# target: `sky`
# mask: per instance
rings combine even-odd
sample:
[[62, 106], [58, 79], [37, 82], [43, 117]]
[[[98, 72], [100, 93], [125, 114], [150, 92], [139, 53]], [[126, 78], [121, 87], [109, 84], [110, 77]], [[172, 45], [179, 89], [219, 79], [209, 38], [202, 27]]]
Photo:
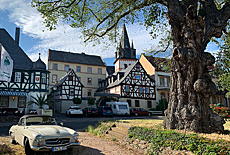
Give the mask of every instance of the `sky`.
[[[15, 31], [16, 27], [20, 27], [20, 38], [19, 45], [30, 58], [32, 61], [36, 61], [40, 55], [37, 53], [41, 53], [41, 59], [47, 64], [47, 59], [48, 49], [65, 51], [69, 52], [80, 53], [84, 52], [84, 53], [92, 55], [100, 55], [108, 66], [114, 65], [114, 54], [116, 50], [117, 44], [114, 44], [108, 47], [104, 44], [93, 46], [93, 43], [88, 43], [86, 46], [81, 39], [81, 34], [78, 29], [71, 28], [69, 25], [62, 23], [58, 25], [56, 30], [51, 31], [47, 31], [43, 24], [43, 20], [40, 14], [36, 9], [30, 6], [31, 0], [0, 0], [0, 28], [4, 28], [14, 39], [15, 35]], [[134, 46], [137, 52], [137, 55], [139, 55], [145, 51], [158, 44], [159, 38], [153, 40], [144, 26], [139, 25], [138, 23], [127, 25], [126, 26], [130, 42], [133, 40]], [[213, 52], [217, 51], [218, 47], [213, 43], [209, 43], [206, 51]], [[123, 29], [120, 29], [120, 35]]]

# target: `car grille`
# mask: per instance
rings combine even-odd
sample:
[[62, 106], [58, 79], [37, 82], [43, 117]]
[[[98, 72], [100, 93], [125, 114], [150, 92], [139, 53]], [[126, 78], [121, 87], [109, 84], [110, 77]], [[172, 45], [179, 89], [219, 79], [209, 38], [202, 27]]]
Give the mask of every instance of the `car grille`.
[[57, 138], [53, 139], [48, 139], [45, 141], [48, 146], [49, 144], [52, 145], [57, 145], [60, 144], [58, 145], [65, 144], [69, 143], [70, 139], [71, 138]]

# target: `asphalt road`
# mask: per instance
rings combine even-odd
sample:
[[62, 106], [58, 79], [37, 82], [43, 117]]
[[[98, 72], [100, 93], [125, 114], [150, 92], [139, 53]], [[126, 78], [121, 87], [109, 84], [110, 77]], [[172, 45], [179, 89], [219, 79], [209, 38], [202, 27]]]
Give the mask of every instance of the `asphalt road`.
[[[64, 126], [67, 127], [71, 128], [77, 131], [81, 131], [89, 125], [93, 125], [93, 126], [99, 122], [103, 120], [116, 120], [133, 119], [162, 119], [165, 117], [163, 116], [156, 116], [158, 115], [150, 116], [137, 116], [139, 117], [132, 116], [128, 116], [124, 117], [120, 116], [106, 117], [71, 117], [66, 117], [66, 116], [62, 114], [59, 114], [55, 116], [57, 123], [64, 123]], [[8, 132], [11, 126], [15, 124], [17, 124], [17, 122], [10, 122], [8, 123], [3, 125], [2, 126], [0, 122], [0, 136], [8, 136]]]

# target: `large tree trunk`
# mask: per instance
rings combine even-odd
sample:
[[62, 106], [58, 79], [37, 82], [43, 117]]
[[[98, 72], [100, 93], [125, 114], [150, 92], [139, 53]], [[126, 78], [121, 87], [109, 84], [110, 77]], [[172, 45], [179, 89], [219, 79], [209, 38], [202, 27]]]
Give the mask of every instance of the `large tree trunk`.
[[[175, 17], [175, 11], [171, 12], [170, 7], [168, 17], [171, 27], [174, 46], [173, 55], [171, 59], [170, 93], [169, 105], [167, 110], [165, 112], [165, 116], [164, 124], [166, 128], [171, 129], [183, 129], [198, 132], [203, 132], [207, 133], [224, 130], [223, 124], [225, 123], [223, 119], [218, 115], [212, 111], [212, 110], [209, 106], [210, 102], [210, 98], [216, 91], [216, 87], [208, 73], [207, 66], [211, 66], [215, 62], [215, 58], [209, 53], [204, 51], [207, 44], [207, 40], [205, 40], [205, 21], [200, 17], [196, 16], [196, 10], [194, 10], [197, 6], [190, 5], [185, 9], [178, 9], [178, 14], [182, 14], [183, 18], [179, 19], [179, 16]], [[178, 18], [177, 21], [173, 19]]]

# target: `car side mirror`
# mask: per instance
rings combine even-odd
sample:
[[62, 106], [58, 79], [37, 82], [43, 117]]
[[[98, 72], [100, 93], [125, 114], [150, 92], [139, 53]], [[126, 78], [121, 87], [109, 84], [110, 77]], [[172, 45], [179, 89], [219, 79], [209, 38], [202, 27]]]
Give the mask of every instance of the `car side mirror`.
[[63, 124], [64, 125], [62, 121], [60, 124], [63, 128]]

